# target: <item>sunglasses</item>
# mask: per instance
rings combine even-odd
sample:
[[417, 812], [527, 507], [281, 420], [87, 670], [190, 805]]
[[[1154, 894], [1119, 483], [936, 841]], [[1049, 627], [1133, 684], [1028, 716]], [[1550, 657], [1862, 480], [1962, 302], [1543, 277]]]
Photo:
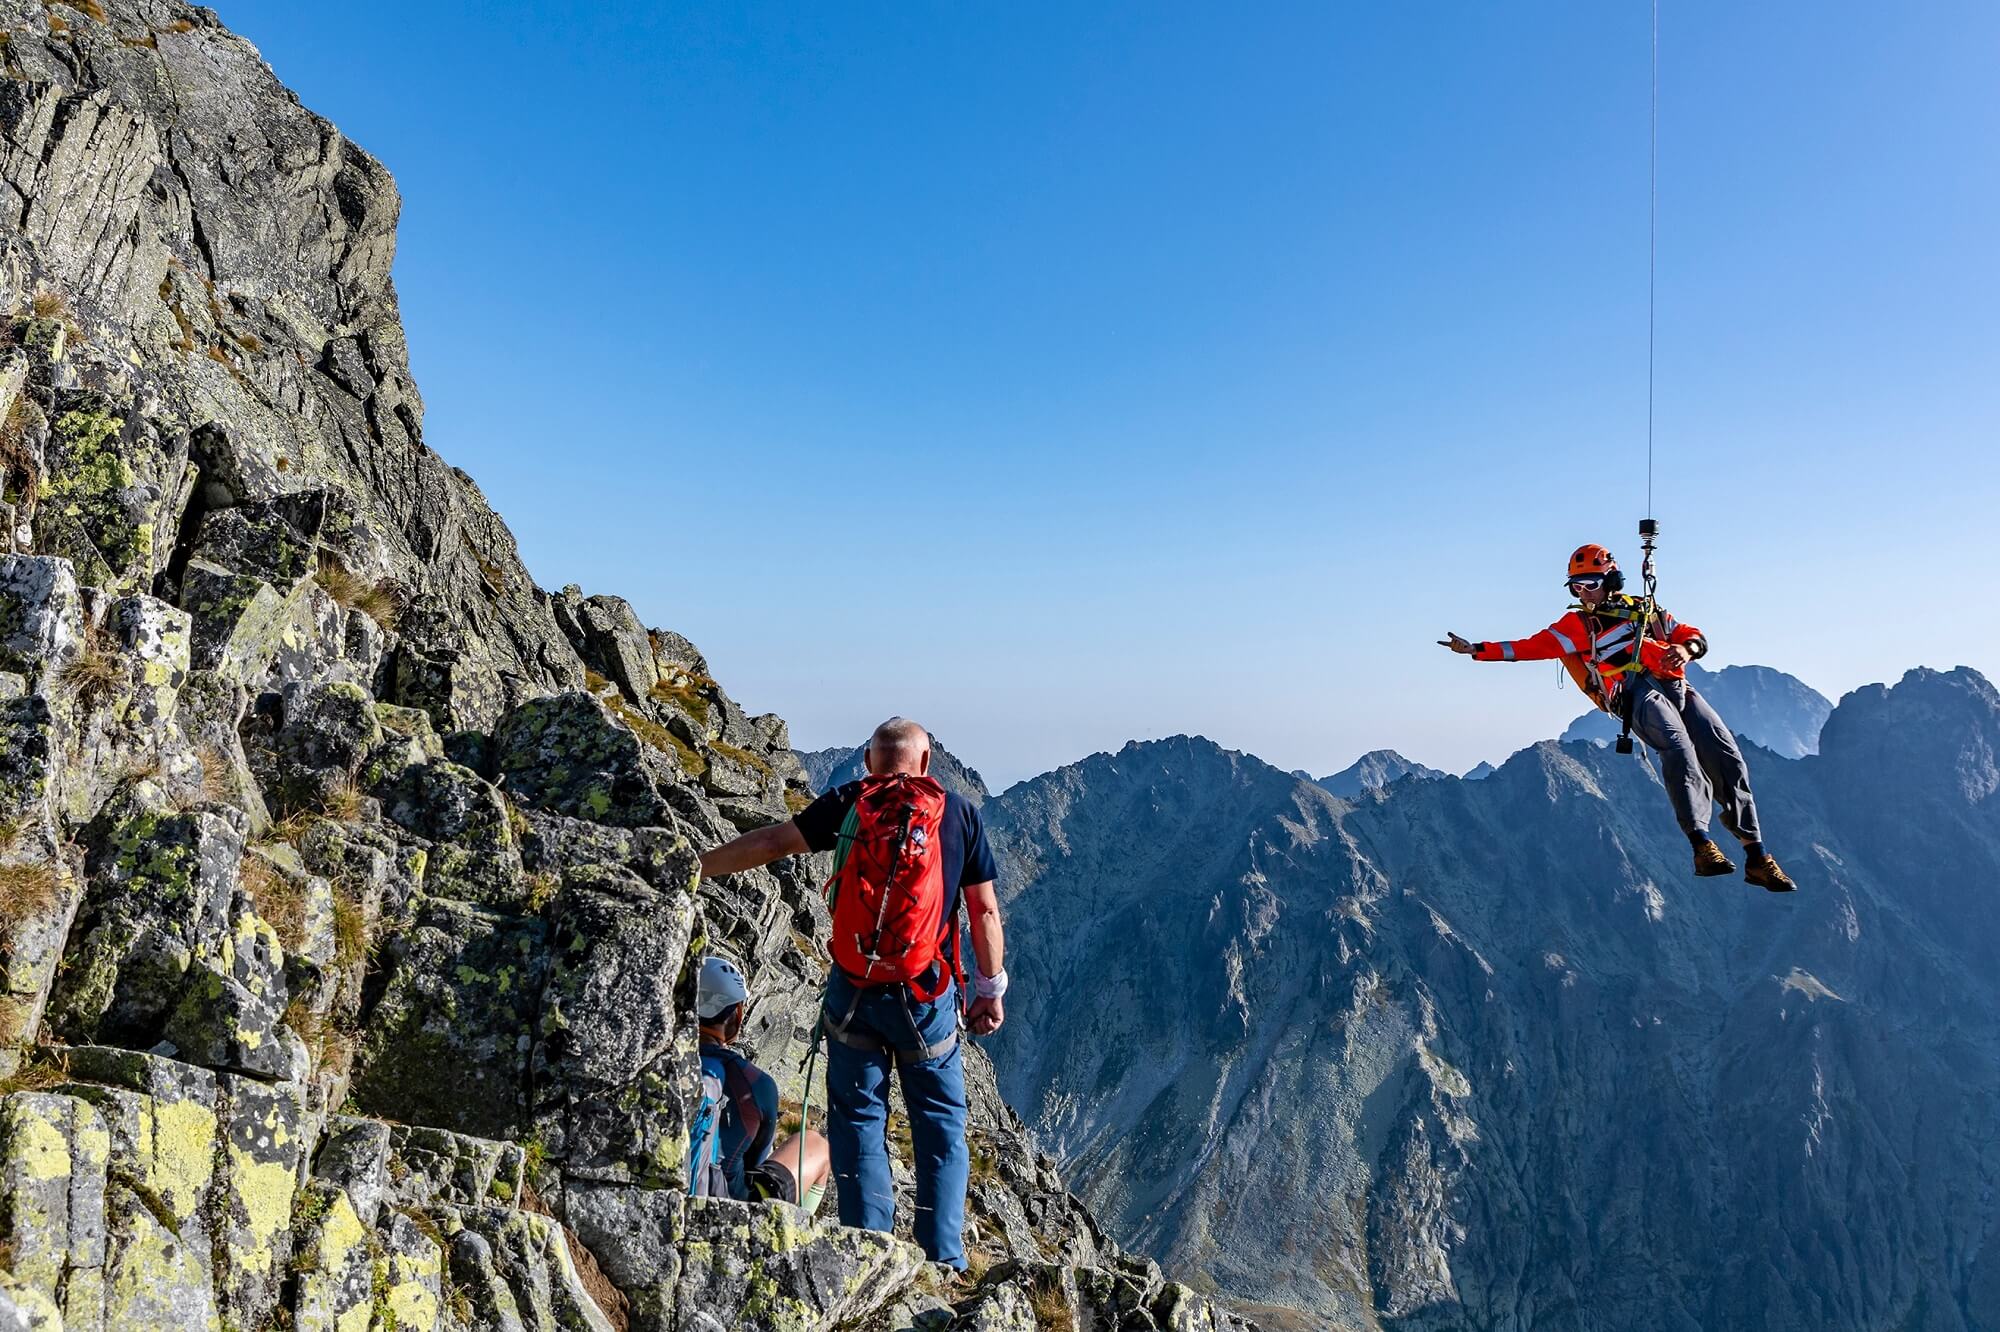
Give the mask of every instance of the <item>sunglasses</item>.
[[1567, 585], [1571, 590], [1576, 591], [1596, 590], [1604, 586], [1606, 580], [1604, 575], [1585, 575], [1569, 579]]

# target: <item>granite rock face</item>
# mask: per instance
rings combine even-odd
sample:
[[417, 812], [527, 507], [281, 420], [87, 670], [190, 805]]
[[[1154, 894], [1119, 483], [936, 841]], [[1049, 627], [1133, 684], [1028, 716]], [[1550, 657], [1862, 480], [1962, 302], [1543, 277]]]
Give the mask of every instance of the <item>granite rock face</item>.
[[[1698, 880], [1651, 766], [1591, 745], [1542, 743], [1480, 780], [1405, 780], [1347, 803], [1250, 758], [1185, 736], [1100, 755], [1017, 787], [987, 807], [1010, 914], [1011, 1023], [993, 1049], [1004, 1087], [1114, 1234], [1178, 1270], [1200, 1272], [1243, 1302], [1303, 1310], [1308, 1322], [1404, 1328], [1971, 1329], [2000, 1325], [2000, 1200], [1979, 1182], [2000, 1175], [2000, 1149], [1985, 1128], [2000, 1092], [2000, 913], [2000, 692], [1963, 667], [1851, 693], [1818, 731], [1819, 754], [1795, 760], [1749, 751], [1767, 836], [1800, 890], [1776, 897], [1732, 879]], [[1061, 1002], [1086, 988], [1103, 1002]]]
[[646, 627], [620, 598], [537, 588], [474, 482], [428, 449], [390, 277], [399, 196], [385, 168], [306, 108], [211, 10], [167, 0], [0, 1], [0, 1327], [350, 1332], [883, 1328], [918, 1310], [932, 1325], [1027, 1300], [1023, 1263], [1059, 1271], [1084, 1326], [1182, 1327], [1160, 1298], [1128, 1308], [1119, 1258], [997, 1095], [991, 1065], [972, 1053], [977, 1161], [971, 1241], [988, 1273], [965, 1279], [928, 1269], [904, 1238], [853, 1232], [782, 1206], [688, 1200], [686, 1152], [697, 1071], [691, 976], [703, 950], [734, 954], [761, 996], [749, 1043], [795, 1099], [822, 970], [816, 866], [796, 864], [699, 884], [696, 850], [799, 809], [812, 794], [781, 719], [745, 713], [685, 637]]

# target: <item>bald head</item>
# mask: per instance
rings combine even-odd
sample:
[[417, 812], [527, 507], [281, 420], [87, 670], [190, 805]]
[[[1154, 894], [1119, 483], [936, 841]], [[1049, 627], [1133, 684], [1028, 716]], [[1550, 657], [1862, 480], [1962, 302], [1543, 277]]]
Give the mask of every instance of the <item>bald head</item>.
[[920, 775], [927, 773], [930, 759], [930, 739], [927, 729], [919, 723], [899, 717], [884, 722], [876, 729], [867, 745], [865, 761], [868, 772], [877, 775], [904, 773]]

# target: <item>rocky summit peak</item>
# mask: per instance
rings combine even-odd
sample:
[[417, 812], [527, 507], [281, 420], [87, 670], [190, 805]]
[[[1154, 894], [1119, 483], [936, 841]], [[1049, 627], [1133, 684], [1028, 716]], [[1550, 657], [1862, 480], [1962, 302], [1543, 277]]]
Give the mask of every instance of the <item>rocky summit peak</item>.
[[300, 104], [213, 11], [168, 0], [0, 0], [0, 864], [0, 1327], [36, 1329], [519, 1330], [1025, 1327], [1043, 1309], [1083, 1327], [1229, 1328], [1238, 1322], [1105, 1238], [995, 1092], [992, 1066], [972, 1052], [975, 1272], [964, 1279], [925, 1268], [911, 1244], [786, 1209], [688, 1197], [686, 1156], [699, 1079], [690, 973], [704, 950], [736, 957], [759, 997], [747, 1045], [794, 1101], [824, 965], [815, 867], [795, 862], [702, 884], [696, 850], [787, 815], [812, 794], [781, 718], [746, 714], [681, 635], [649, 627], [617, 596], [538, 588], [474, 483], [430, 450], [390, 276], [400, 198], [384, 166]]
[[1449, 777], [1446, 773], [1409, 760], [1393, 749], [1379, 749], [1365, 754], [1347, 768], [1318, 780], [1318, 784], [1337, 796], [1353, 799], [1365, 792], [1379, 791], [1402, 779], [1434, 780]]

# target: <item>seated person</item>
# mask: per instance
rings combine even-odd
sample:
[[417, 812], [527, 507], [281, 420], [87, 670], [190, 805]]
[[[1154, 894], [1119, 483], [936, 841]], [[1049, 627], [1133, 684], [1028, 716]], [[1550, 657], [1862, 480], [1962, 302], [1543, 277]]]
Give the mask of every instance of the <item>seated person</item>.
[[746, 1020], [749, 1004], [746, 983], [740, 969], [726, 957], [710, 956], [702, 960], [696, 995], [704, 1092], [691, 1138], [691, 1192], [704, 1196], [726, 1196], [743, 1202], [777, 1199], [816, 1213], [831, 1168], [825, 1136], [805, 1128], [773, 1145], [779, 1118], [779, 1089], [772, 1078], [731, 1047]]

